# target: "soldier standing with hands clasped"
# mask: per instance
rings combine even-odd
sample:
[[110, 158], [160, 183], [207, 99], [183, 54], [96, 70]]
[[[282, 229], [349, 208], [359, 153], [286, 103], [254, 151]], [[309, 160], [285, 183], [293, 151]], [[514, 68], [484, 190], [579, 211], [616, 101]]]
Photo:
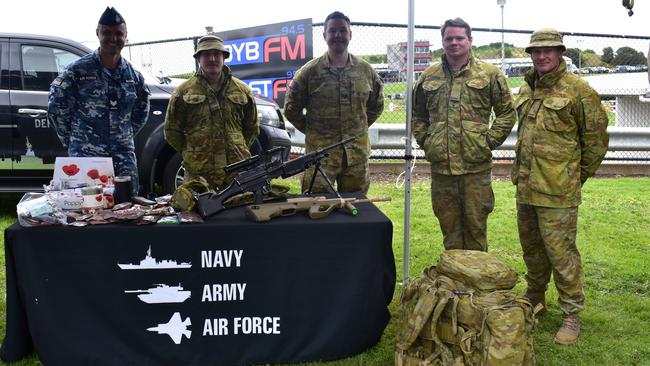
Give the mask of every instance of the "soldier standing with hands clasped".
[[124, 19], [115, 9], [107, 7], [99, 20], [96, 33], [100, 43], [99, 49], [68, 65], [51, 84], [48, 105], [48, 117], [64, 147], [68, 149], [69, 156], [78, 157], [112, 157], [116, 175], [130, 176], [132, 181], [133, 195], [137, 195], [139, 190], [134, 141], [134, 135], [145, 125], [149, 111], [149, 91], [140, 72], [136, 71], [130, 63], [120, 55], [127, 37], [127, 29]]
[[[285, 116], [297, 129], [305, 134], [306, 154], [349, 137], [357, 137], [354, 141], [332, 150], [327, 157], [322, 160], [322, 167], [329, 178], [335, 181], [339, 192], [358, 192], [367, 193], [369, 186], [368, 160], [370, 153], [370, 144], [368, 136], [368, 127], [378, 119], [384, 109], [383, 88], [380, 78], [368, 63], [348, 52], [348, 45], [352, 37], [349, 18], [338, 11], [329, 14], [325, 20], [323, 36], [328, 46], [328, 50], [324, 55], [309, 62], [296, 72], [285, 97]], [[317, 176], [313, 188], [313, 192], [329, 192], [328, 185], [322, 177]], [[308, 191], [314, 167], [304, 173], [302, 184], [302, 192]]]
[[252, 157], [249, 150], [259, 133], [259, 126], [257, 110], [252, 91], [245, 83], [233, 76], [229, 67], [223, 64], [230, 54], [220, 37], [209, 35], [199, 39], [194, 56], [198, 60], [199, 68], [195, 75], [180, 85], [172, 95], [167, 111], [165, 125], [165, 137], [168, 143], [182, 155], [186, 182], [201, 177], [207, 181], [211, 188], [219, 190], [227, 187], [232, 181], [234, 174], [226, 175], [223, 168], [227, 165]]
[[[487, 218], [494, 208], [494, 195], [491, 184], [492, 150], [499, 146], [505, 141], [515, 122], [515, 115], [507, 81], [498, 69], [475, 58], [471, 52], [472, 39], [470, 25], [460, 18], [446, 20], [441, 29], [444, 53], [440, 62], [431, 66], [422, 73], [414, 88], [412, 125], [415, 138], [431, 165], [431, 197], [434, 214], [439, 219], [445, 249], [463, 249], [487, 251]], [[496, 118], [490, 121], [493, 110]]]
[[581, 186], [595, 173], [607, 151], [608, 139], [607, 129], [608, 119], [602, 107], [599, 95], [583, 80], [567, 71], [562, 55], [565, 50], [560, 33], [553, 29], [542, 29], [533, 33], [526, 51], [530, 54], [534, 67], [525, 76], [525, 80], [515, 104], [519, 121], [516, 157], [512, 169], [512, 179], [516, 187], [517, 215], [519, 235], [527, 270], [526, 279], [528, 287], [524, 296], [528, 297], [533, 305], [541, 304], [545, 306], [545, 293], [552, 273], [559, 297], [558, 302], [564, 316], [562, 324], [555, 337], [557, 343], [568, 345], [576, 342], [580, 332], [579, 312], [583, 310], [585, 297], [583, 288], [584, 278], [580, 254], [576, 245], [578, 206], [581, 202]]

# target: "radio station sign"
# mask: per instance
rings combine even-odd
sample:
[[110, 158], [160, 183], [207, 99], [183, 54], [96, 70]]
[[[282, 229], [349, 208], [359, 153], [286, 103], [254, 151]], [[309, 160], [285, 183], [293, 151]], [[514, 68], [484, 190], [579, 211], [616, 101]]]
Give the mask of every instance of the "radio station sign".
[[263, 95], [273, 99], [282, 107], [287, 85], [297, 70], [307, 62], [313, 58], [313, 43], [311, 18], [299, 20], [215, 33], [224, 40], [225, 47], [230, 51], [230, 57], [225, 60], [225, 64], [231, 68], [234, 75], [249, 85], [254, 93]]

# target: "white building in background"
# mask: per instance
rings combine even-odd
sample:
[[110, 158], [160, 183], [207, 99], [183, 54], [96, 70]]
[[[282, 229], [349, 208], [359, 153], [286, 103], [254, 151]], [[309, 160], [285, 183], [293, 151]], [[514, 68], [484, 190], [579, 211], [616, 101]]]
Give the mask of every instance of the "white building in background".
[[[407, 42], [399, 42], [401, 43], [387, 45], [387, 54], [388, 68], [397, 71], [399, 76], [399, 81], [404, 81], [407, 69]], [[432, 64], [432, 58], [429, 41], [427, 40], [420, 40], [415, 41], [414, 58], [414, 65], [415, 79], [418, 79], [423, 71]]]

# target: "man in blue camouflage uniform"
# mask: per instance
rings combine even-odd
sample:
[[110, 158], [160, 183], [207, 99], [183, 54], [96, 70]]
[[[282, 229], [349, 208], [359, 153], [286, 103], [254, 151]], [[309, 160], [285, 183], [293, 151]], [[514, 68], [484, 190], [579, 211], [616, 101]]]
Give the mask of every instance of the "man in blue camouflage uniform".
[[146, 123], [149, 110], [149, 91], [141, 73], [135, 70], [131, 64], [121, 56], [121, 51], [124, 46], [127, 36], [126, 24], [120, 14], [113, 8], [107, 8], [99, 20], [96, 33], [100, 43], [99, 49], [68, 65], [51, 84], [48, 107], [48, 117], [64, 147], [68, 148], [68, 155], [75, 157], [112, 157], [116, 176], [130, 176], [133, 184], [133, 194], [137, 196], [139, 189], [134, 142], [134, 136]]

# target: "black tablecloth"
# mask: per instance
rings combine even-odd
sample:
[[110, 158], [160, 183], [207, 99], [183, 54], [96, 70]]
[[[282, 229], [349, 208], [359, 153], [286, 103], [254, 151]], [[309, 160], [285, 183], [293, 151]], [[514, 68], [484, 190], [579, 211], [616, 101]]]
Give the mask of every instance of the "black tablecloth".
[[[7, 279], [7, 332], [0, 351], [0, 358], [9, 361], [20, 359], [35, 349], [44, 365], [232, 365], [337, 359], [360, 353], [377, 343], [390, 317], [387, 307], [392, 298], [395, 282], [395, 267], [391, 245], [393, 224], [372, 205], [358, 205], [359, 213], [355, 218], [337, 211], [324, 220], [309, 220], [304, 213], [276, 219], [268, 223], [256, 223], [245, 220], [242, 208], [225, 211], [203, 224], [137, 226], [128, 224], [115, 224], [80, 228], [66, 227], [46, 227], [24, 228], [16, 224], [4, 231]], [[140, 265], [150, 248], [151, 262], [159, 266], [176, 266], [169, 269], [142, 269]], [[139, 269], [124, 269], [130, 264]], [[163, 292], [172, 296], [166, 299]]]

